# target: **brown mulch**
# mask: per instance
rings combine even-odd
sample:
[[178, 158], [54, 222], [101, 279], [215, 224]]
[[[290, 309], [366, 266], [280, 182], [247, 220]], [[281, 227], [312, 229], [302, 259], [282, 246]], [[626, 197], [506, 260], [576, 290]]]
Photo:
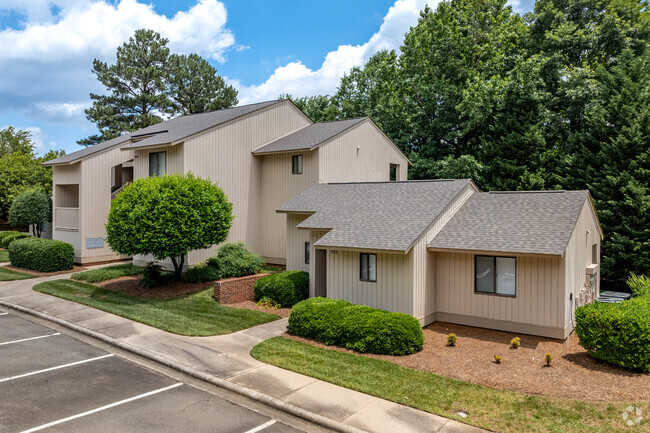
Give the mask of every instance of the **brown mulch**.
[[[389, 361], [407, 367], [428, 371], [444, 376], [499, 389], [523, 392], [529, 394], [597, 401], [650, 401], [650, 374], [636, 373], [601, 363], [591, 358], [579, 343], [577, 336], [573, 333], [567, 342], [544, 338], [437, 322], [424, 328], [425, 346], [421, 352], [402, 357], [366, 354], [362, 355]], [[353, 353], [348, 350], [285, 334], [286, 337], [334, 350]], [[458, 341], [455, 347], [446, 347], [448, 333], [457, 333]], [[517, 350], [510, 349], [510, 340], [516, 336], [521, 337], [521, 345]], [[544, 361], [546, 352], [553, 354], [552, 366], [547, 368]], [[502, 356], [501, 365], [494, 362], [494, 354]]]
[[285, 308], [271, 309], [258, 306], [255, 302], [251, 301], [245, 301], [243, 302], [223, 305], [230, 307], [246, 309], [278, 315], [283, 318], [289, 317], [292, 308]]
[[33, 275], [40, 276], [52, 276], [62, 274], [77, 272], [84, 271], [89, 269], [83, 266], [75, 265], [71, 270], [66, 270], [54, 272], [40, 272], [28, 269], [16, 267], [10, 265], [6, 265], [2, 268], [10, 269], [15, 271]]
[[170, 281], [161, 286], [148, 289], [138, 285], [143, 276], [126, 276], [115, 279], [97, 283], [93, 283], [94, 285], [108, 289], [121, 292], [133, 296], [152, 299], [162, 299], [179, 297], [199, 292], [214, 286], [214, 282], [200, 283], [189, 283], [182, 281]]

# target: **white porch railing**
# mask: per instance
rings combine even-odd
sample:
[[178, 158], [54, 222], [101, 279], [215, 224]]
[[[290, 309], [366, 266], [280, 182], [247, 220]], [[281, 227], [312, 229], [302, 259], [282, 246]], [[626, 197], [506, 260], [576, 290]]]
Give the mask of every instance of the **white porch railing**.
[[75, 231], [79, 229], [79, 208], [60, 207], [56, 207], [54, 210], [54, 226], [56, 230], [64, 230]]

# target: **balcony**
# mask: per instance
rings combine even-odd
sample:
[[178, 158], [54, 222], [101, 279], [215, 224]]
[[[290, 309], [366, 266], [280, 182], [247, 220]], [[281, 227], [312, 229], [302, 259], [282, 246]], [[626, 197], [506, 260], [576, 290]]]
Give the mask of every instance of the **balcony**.
[[79, 208], [67, 207], [54, 207], [54, 226], [55, 230], [68, 231], [79, 231]]

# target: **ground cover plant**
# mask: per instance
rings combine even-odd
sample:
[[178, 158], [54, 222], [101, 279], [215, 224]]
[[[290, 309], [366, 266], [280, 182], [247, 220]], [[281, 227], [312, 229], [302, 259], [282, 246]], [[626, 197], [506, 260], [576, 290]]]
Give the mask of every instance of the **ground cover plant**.
[[27, 274], [4, 268], [5, 267], [0, 267], [0, 281], [11, 281], [32, 278], [36, 275]]
[[[441, 376], [425, 371], [404, 367], [379, 359], [321, 348], [301, 342], [281, 337], [277, 337], [265, 341], [254, 347], [251, 352], [252, 356], [261, 361], [345, 387], [493, 431], [507, 433], [534, 432], [608, 433], [628, 431], [620, 415], [629, 403], [586, 402], [577, 400], [529, 395], [523, 393], [493, 389]], [[645, 412], [650, 410], [649, 402], [635, 402]], [[456, 414], [461, 410], [468, 412], [470, 416], [462, 418]], [[648, 425], [644, 419], [641, 428]]]
[[152, 299], [137, 297], [72, 280], [57, 280], [36, 284], [34, 290], [86, 305], [170, 332], [182, 335], [195, 336], [205, 336], [225, 334], [279, 319], [277, 315], [245, 309], [234, 308], [221, 305], [213, 299], [213, 288], [189, 295], [174, 298], [160, 299]]
[[288, 271], [280, 273], [273, 274], [263, 277], [256, 281], [254, 287], [255, 300], [258, 302], [265, 298], [270, 299], [282, 307], [291, 307], [297, 303], [308, 298], [309, 294], [309, 273], [302, 271]]
[[9, 253], [11, 264], [17, 267], [28, 269], [40, 272], [54, 272], [64, 270], [72, 269], [74, 265], [74, 248], [72, 245], [62, 241], [48, 239], [34, 238], [29, 238], [13, 241], [9, 246]]
[[325, 298], [311, 298], [293, 306], [289, 319], [288, 332], [295, 335], [320, 341], [328, 345], [333, 345], [363, 352], [391, 355], [403, 355], [410, 354], [423, 350], [424, 338], [421, 326], [418, 320], [407, 314], [378, 310], [365, 306], [352, 304], [345, 300], [337, 300]]
[[130, 263], [122, 264], [110, 266], [102, 268], [85, 271], [73, 274], [71, 279], [83, 281], [90, 283], [95, 283], [115, 279], [126, 276], [141, 275], [143, 272], [143, 268], [134, 265]]

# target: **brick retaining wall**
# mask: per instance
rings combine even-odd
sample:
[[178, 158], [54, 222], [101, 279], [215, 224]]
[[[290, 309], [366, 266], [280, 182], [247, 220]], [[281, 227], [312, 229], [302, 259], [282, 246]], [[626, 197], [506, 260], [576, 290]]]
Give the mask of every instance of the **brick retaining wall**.
[[254, 285], [256, 281], [262, 277], [269, 275], [268, 273], [264, 274], [258, 274], [244, 277], [230, 278], [217, 281], [214, 288], [214, 298], [221, 304], [230, 304], [248, 301], [254, 301]]

